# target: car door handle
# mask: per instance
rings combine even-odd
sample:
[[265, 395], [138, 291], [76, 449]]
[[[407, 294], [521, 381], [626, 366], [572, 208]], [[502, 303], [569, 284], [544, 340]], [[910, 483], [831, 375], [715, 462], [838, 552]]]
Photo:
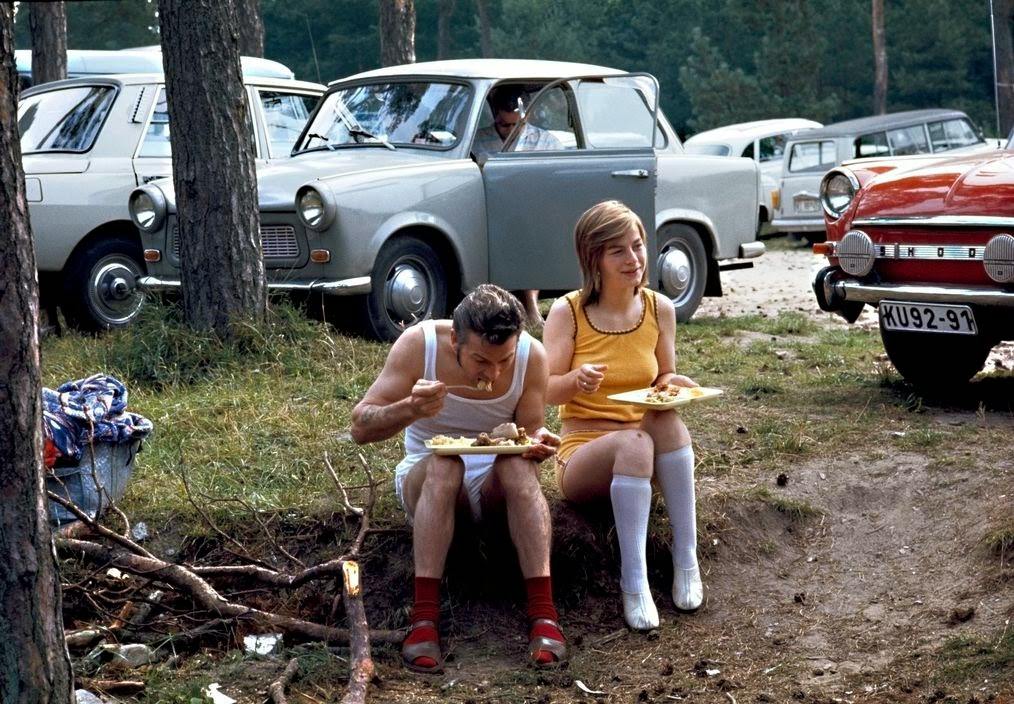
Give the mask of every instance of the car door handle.
[[159, 175], [147, 175], [142, 178], [142, 183], [148, 183], [158, 179], [167, 178], [167, 176]]
[[630, 170], [626, 170], [614, 171], [610, 174], [614, 177], [621, 177], [642, 179], [646, 179], [650, 176], [648, 170], [642, 169], [632, 169]]

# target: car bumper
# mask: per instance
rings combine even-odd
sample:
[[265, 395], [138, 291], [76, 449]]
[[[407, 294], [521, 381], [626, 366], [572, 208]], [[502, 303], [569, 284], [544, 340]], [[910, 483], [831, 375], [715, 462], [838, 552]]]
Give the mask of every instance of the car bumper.
[[[333, 281], [322, 280], [306, 281], [268, 282], [267, 287], [272, 291], [297, 292], [319, 292], [330, 295], [354, 295], [371, 293], [371, 280], [369, 276]], [[150, 276], [138, 278], [138, 286], [145, 291], [160, 292], [179, 290], [181, 283], [179, 279], [173, 279]]]
[[1014, 308], [1014, 291], [1007, 291], [992, 287], [922, 284], [869, 283], [849, 277], [836, 267], [826, 267], [817, 273], [812, 284], [820, 306], [823, 310], [841, 314], [866, 304], [877, 305], [884, 300], [926, 303], [969, 305], [997, 308]]
[[780, 232], [806, 232], [823, 231], [825, 227], [824, 219], [822, 217], [810, 219], [790, 218], [775, 218], [771, 223], [771, 229]]

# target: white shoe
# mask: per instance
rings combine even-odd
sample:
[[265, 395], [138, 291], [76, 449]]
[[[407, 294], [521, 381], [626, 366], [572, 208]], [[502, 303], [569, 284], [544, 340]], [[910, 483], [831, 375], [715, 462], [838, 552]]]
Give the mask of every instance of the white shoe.
[[672, 589], [672, 597], [675, 607], [682, 611], [693, 611], [699, 608], [703, 601], [703, 587], [699, 567], [696, 563], [692, 568], [685, 569], [674, 567], [674, 579]]
[[632, 630], [650, 630], [659, 627], [659, 617], [657, 609], [650, 592], [646, 591], [638, 593], [629, 593], [622, 590], [624, 617], [627, 624]]

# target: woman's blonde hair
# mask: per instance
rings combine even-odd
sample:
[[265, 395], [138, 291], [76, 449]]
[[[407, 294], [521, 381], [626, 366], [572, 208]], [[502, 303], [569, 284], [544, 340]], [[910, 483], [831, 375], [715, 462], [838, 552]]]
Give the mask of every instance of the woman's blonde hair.
[[[574, 236], [576, 252], [582, 273], [583, 283], [580, 294], [580, 305], [588, 305], [597, 302], [601, 286], [601, 277], [599, 265], [603, 252], [612, 241], [622, 238], [632, 228], [636, 229], [645, 245], [647, 241], [644, 225], [638, 215], [622, 202], [615, 200], [609, 200], [598, 203], [584, 212], [576, 224]], [[634, 296], [638, 295], [641, 288], [647, 285], [649, 279], [646, 266], [640, 285], [635, 287]]]

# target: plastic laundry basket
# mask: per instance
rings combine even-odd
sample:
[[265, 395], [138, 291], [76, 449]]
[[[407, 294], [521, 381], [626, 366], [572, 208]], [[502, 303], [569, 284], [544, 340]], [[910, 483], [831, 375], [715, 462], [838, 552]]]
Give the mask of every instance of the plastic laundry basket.
[[[99, 516], [109, 507], [111, 501], [117, 501], [124, 495], [127, 483], [133, 470], [135, 457], [140, 448], [141, 440], [124, 443], [97, 443], [84, 449], [80, 462], [73, 466], [55, 468], [47, 473], [46, 489], [71, 501], [92, 518]], [[75, 515], [67, 509], [54, 501], [49, 501], [50, 521], [59, 524], [77, 520]]]

